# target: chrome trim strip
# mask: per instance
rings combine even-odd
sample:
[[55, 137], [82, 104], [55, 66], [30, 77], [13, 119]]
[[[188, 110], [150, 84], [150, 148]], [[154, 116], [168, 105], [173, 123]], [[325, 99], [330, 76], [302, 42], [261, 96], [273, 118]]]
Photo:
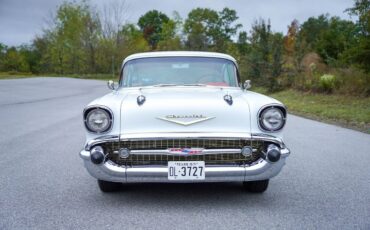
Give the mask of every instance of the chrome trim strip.
[[132, 140], [155, 140], [176, 139], [203, 139], [224, 140], [244, 139], [249, 140], [251, 137], [250, 133], [242, 135], [238, 133], [237, 134], [231, 133], [226, 134], [224, 133], [186, 133], [180, 132], [178, 133], [153, 133], [126, 134], [120, 135], [120, 139], [121, 141]]
[[241, 153], [241, 149], [205, 149], [200, 153], [193, 154], [181, 153], [172, 153], [167, 149], [163, 150], [131, 150], [130, 153], [132, 155], [172, 155], [181, 156], [200, 155], [219, 154], [236, 154]]

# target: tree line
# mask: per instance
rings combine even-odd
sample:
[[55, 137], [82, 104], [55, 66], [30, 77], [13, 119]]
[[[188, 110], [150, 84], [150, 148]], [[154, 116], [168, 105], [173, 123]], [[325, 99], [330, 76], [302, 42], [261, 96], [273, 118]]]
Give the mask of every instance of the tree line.
[[220, 11], [207, 8], [198, 8], [191, 10], [184, 20], [176, 11], [170, 16], [156, 10], [149, 11], [140, 17], [136, 23], [126, 23], [124, 19], [127, 10], [123, 2], [117, 2], [99, 11], [85, 1], [79, 2], [65, 2], [59, 6], [48, 27], [29, 44], [16, 47], [8, 47], [0, 42], [0, 72], [28, 72], [36, 74], [50, 73], [63, 74], [75, 74], [118, 73], [123, 58], [137, 52], [176, 50], [189, 50], [223, 52], [234, 56], [239, 62], [242, 79], [251, 79], [256, 83], [273, 91], [285, 88], [293, 88], [303, 90], [353, 94], [370, 96], [370, 0], [354, 0], [353, 6], [345, 10], [349, 14], [355, 18], [355, 22], [324, 14], [317, 17], [312, 17], [301, 23], [294, 19], [289, 26], [287, 34], [272, 31], [270, 20], [260, 19], [255, 21], [248, 32], [243, 30], [243, 26], [238, 21], [237, 11], [226, 7]]

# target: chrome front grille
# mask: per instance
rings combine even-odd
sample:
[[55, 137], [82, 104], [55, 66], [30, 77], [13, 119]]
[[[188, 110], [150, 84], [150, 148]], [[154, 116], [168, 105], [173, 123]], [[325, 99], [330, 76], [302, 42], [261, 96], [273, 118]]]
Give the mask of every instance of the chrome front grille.
[[[125, 140], [118, 142], [108, 142], [101, 145], [107, 153], [107, 158], [117, 164], [130, 166], [141, 165], [167, 165], [167, 161], [205, 161], [206, 164], [211, 165], [219, 165], [227, 164], [238, 165], [249, 164], [259, 159], [263, 145], [263, 142], [259, 141], [253, 141], [245, 139], [161, 139], [157, 140]], [[198, 155], [190, 155], [184, 156], [173, 154], [162, 155], [144, 154], [131, 154], [127, 159], [121, 159], [116, 152], [121, 148], [127, 148], [131, 150], [164, 150], [172, 148], [192, 148], [215, 149], [241, 149], [245, 146], [250, 146], [255, 150], [251, 157], [244, 157], [241, 153], [223, 154], [225, 153]]]
[[135, 150], [148, 149], [156, 149], [179, 148], [193, 148], [216, 149], [239, 148], [241, 148], [246, 145], [250, 145], [250, 141], [246, 140], [238, 139], [221, 140], [217, 139], [162, 139], [160, 140], [143, 140], [121, 141], [120, 143], [121, 147], [124, 147]]

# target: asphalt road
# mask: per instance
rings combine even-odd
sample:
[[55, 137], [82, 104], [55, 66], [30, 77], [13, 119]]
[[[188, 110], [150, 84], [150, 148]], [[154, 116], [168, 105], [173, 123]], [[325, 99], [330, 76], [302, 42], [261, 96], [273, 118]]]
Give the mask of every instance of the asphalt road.
[[283, 171], [270, 182], [269, 190], [261, 195], [251, 194], [243, 191], [240, 183], [214, 184], [142, 184], [130, 185], [120, 192], [112, 194], [104, 194], [100, 192], [94, 179], [88, 175], [78, 154], [84, 144], [84, 131], [81, 114], [83, 108], [89, 101], [108, 92], [104, 82], [62, 78], [33, 78], [35, 79], [0, 80], [0, 229], [195, 229], [370, 229], [370, 135], [290, 115], [287, 123], [285, 139], [292, 152]]

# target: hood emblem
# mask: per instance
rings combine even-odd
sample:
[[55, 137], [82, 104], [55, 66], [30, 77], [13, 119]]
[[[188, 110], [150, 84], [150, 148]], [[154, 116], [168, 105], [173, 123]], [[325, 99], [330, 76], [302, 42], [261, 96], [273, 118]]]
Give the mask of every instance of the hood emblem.
[[207, 117], [203, 115], [168, 115], [164, 117], [157, 117], [158, 119], [166, 121], [175, 123], [181, 125], [188, 126], [197, 123], [215, 118], [216, 117]]

